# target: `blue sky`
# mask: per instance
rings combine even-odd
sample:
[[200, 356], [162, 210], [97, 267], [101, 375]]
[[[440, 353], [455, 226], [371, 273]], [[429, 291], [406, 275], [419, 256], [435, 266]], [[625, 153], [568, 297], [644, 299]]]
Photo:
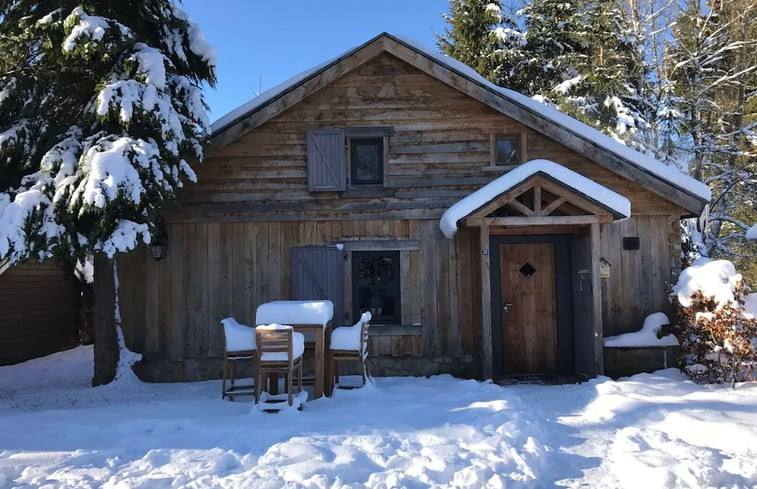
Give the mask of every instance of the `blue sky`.
[[267, 0], [184, 0], [183, 7], [193, 21], [201, 25], [207, 41], [215, 47], [218, 58], [218, 83], [215, 89], [207, 89], [205, 97], [211, 108], [210, 120], [214, 121], [256, 95], [260, 86], [264, 91], [303, 71], [361, 44], [382, 31], [409, 37], [430, 46], [435, 46], [434, 33], [441, 33], [444, 28], [442, 13], [448, 10], [447, 0], [327, 0], [309, 1], [297, 0], [286, 2]]

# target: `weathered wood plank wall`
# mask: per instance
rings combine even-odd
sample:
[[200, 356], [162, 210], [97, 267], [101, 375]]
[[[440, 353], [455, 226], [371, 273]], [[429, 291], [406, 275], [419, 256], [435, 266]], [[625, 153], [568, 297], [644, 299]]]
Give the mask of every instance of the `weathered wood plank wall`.
[[80, 297], [78, 288], [72, 277], [68, 277], [62, 268], [53, 262], [49, 261], [41, 264], [33, 263], [23, 264], [11, 267], [0, 275], [0, 365], [12, 364], [74, 347], [77, 343], [80, 326]]
[[[292, 247], [352, 242], [369, 236], [373, 239], [416, 240], [426, 235], [439, 247], [435, 251], [408, 250], [408, 280], [402, 281], [402, 296], [409, 298], [402, 306], [406, 324], [401, 328], [391, 328], [384, 334], [377, 325], [369, 345], [369, 355], [418, 358], [426, 354], [438, 357], [438, 363], [461, 361], [470, 365], [474, 353], [475, 315], [469, 304], [475, 304], [476, 280], [471, 266], [450, 273], [449, 262], [471, 263], [470, 230], [461, 233], [459, 244], [443, 238], [436, 221], [341, 221], [304, 222], [168, 223], [169, 249], [166, 260], [153, 261], [146, 248], [119, 258], [121, 311], [127, 346], [143, 353], [146, 362], [157, 365], [149, 374], [158, 381], [176, 374], [188, 379], [214, 377], [223, 351], [219, 320], [229, 315], [246, 324], [254, 324], [256, 306], [268, 301], [291, 297], [289, 274]], [[346, 286], [345, 295], [351, 294], [351, 288]], [[206, 357], [216, 360], [204, 364]]]

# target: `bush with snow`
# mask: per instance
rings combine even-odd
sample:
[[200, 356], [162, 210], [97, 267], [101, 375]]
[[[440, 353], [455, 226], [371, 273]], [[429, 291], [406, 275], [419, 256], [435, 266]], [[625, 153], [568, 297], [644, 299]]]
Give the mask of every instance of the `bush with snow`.
[[673, 297], [678, 309], [678, 324], [674, 327], [684, 354], [684, 372], [696, 382], [710, 383], [736, 382], [754, 379], [757, 362], [757, 305], [757, 294], [749, 294], [750, 289], [730, 261], [700, 258], [682, 272], [673, 291]]

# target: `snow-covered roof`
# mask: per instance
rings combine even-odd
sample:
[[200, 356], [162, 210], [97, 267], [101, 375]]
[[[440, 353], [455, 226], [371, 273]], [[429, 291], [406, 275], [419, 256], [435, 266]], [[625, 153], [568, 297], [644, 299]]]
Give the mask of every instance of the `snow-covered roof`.
[[496, 179], [452, 205], [443, 215], [440, 221], [440, 227], [446, 238], [452, 238], [457, 231], [457, 222], [493, 200], [499, 196], [537, 174], [544, 174], [565, 186], [570, 188], [613, 213], [616, 217], [625, 218], [631, 216], [631, 205], [629, 199], [567, 168], [549, 160], [533, 160], [519, 166]]
[[[431, 48], [408, 38], [382, 33], [362, 45], [352, 49], [339, 56], [297, 75], [256, 97], [217, 120], [211, 127], [214, 137], [232, 127], [260, 109], [369, 45], [381, 39], [393, 41], [404, 46], [461, 76], [523, 110], [551, 123], [570, 134], [620, 159], [625, 163], [682, 191], [700, 201], [702, 205], [710, 200], [711, 192], [708, 186], [670, 166], [630, 148], [595, 129], [569, 116], [515, 91], [500, 87], [487, 80], [470, 67]], [[518, 121], [518, 114], [507, 114]]]

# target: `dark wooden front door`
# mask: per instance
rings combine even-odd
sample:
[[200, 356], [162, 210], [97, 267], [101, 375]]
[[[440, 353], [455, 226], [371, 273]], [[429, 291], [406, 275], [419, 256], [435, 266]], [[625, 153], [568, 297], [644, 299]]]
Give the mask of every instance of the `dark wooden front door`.
[[503, 374], [538, 373], [555, 374], [559, 371], [558, 354], [558, 338], [555, 243], [544, 242], [542, 243], [508, 243], [498, 245], [500, 282], [502, 348]]

